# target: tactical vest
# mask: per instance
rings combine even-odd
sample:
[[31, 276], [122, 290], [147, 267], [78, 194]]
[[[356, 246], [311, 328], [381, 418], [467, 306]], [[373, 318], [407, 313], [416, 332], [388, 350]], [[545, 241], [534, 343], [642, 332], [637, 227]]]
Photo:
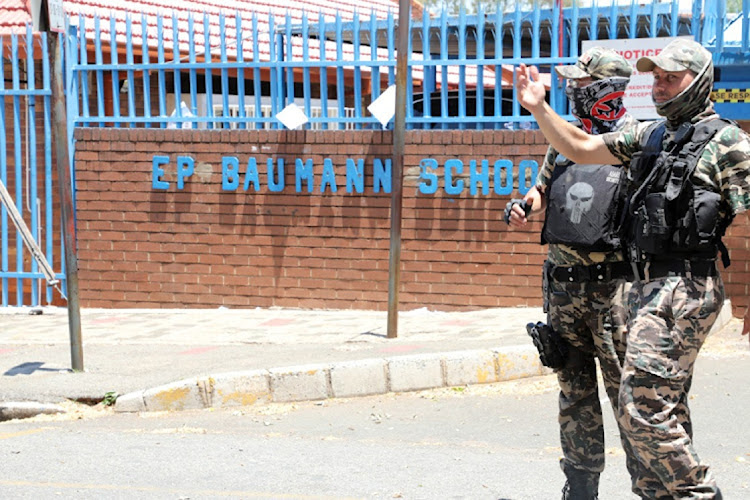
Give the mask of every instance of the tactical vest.
[[729, 265], [728, 253], [720, 240], [732, 220], [732, 215], [721, 217], [722, 207], [725, 214], [732, 214], [728, 206], [723, 205], [721, 193], [693, 184], [692, 177], [705, 147], [717, 133], [732, 122], [720, 118], [693, 125], [683, 124], [669, 143], [663, 147], [665, 122], [658, 122], [647, 129], [642, 145], [642, 151], [634, 155], [631, 162], [630, 176], [636, 189], [629, 198], [628, 215], [629, 226], [626, 230], [630, 257], [633, 261], [679, 259], [716, 259], [717, 251], [721, 251], [725, 267]]
[[607, 165], [582, 165], [576, 164], [561, 155], [557, 156], [551, 180], [545, 191], [547, 206], [545, 221], [542, 232], [542, 243], [562, 244], [586, 251], [609, 251], [620, 248], [620, 230], [624, 200], [623, 182], [625, 177], [622, 167]]

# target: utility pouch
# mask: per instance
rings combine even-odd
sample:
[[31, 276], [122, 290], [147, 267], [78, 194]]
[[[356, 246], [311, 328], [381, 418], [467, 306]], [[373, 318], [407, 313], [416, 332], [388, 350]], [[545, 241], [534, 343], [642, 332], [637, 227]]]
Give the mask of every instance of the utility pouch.
[[669, 251], [668, 239], [670, 234], [670, 229], [667, 219], [667, 201], [665, 193], [652, 193], [645, 196], [644, 202], [638, 209], [635, 215], [634, 233], [634, 237], [637, 247], [648, 253], [657, 254], [661, 254]]
[[535, 323], [528, 323], [526, 327], [527, 331], [539, 353], [541, 363], [545, 366], [556, 370], [565, 366], [568, 354], [568, 345], [562, 337], [549, 326], [541, 322]]
[[721, 194], [703, 189], [695, 189], [692, 199], [692, 205], [685, 210], [685, 214], [678, 224], [678, 229], [675, 234], [675, 247], [689, 251], [700, 251], [712, 249], [717, 238], [721, 237], [719, 231]]

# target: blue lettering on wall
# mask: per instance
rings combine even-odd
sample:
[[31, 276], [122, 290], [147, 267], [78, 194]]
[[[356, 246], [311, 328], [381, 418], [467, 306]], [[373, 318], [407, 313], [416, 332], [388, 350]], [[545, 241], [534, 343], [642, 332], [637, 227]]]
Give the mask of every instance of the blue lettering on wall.
[[335, 176], [335, 172], [332, 161], [330, 159], [326, 158], [323, 165], [323, 172], [321, 182], [320, 191], [321, 193], [325, 192], [326, 186], [330, 186], [330, 190], [335, 193], [337, 190], [337, 188]]
[[450, 195], [459, 195], [463, 191], [464, 181], [460, 179], [454, 184], [453, 179], [454, 173], [459, 174], [463, 174], [463, 163], [457, 159], [450, 159], [445, 162], [444, 168], [445, 174], [445, 192]]
[[477, 173], [477, 162], [474, 160], [470, 160], [470, 194], [474, 197], [477, 193], [477, 184], [481, 183], [482, 187], [482, 194], [485, 195], [489, 194], [489, 163], [486, 159], [481, 161], [481, 171]]
[[391, 159], [386, 159], [384, 164], [380, 159], [374, 159], [373, 172], [374, 192], [379, 193], [382, 189], [384, 193], [391, 193]]
[[[492, 192], [500, 197], [513, 194], [515, 180], [513, 163], [507, 159], [495, 160], [491, 170], [489, 160], [470, 160], [468, 170], [465, 174], [464, 163], [459, 159], [452, 158], [445, 161], [442, 170], [442, 184], [445, 194], [454, 196], [462, 194], [467, 184], [471, 195], [489, 195], [492, 183]], [[282, 192], [285, 187], [284, 158], [266, 158], [267, 174], [265, 179], [261, 179], [256, 158], [249, 157], [244, 172], [240, 170], [240, 160], [233, 156], [224, 156], [222, 160], [221, 176], [223, 191], [237, 191], [241, 183], [243, 191], [253, 190], [259, 193], [264, 180], [270, 192]], [[418, 192], [426, 195], [435, 194], [441, 187], [441, 167], [435, 158], [424, 158], [419, 165]], [[367, 165], [364, 159], [347, 158], [345, 167], [346, 193], [364, 193]], [[295, 161], [295, 192], [302, 192], [304, 184], [308, 193], [313, 193], [317, 181], [313, 159], [304, 160], [297, 157]], [[374, 193], [391, 193], [391, 159], [382, 160], [375, 158], [372, 163], [372, 188]], [[518, 192], [524, 196], [535, 183], [539, 168], [538, 162], [531, 160], [521, 160], [518, 165]], [[154, 155], [152, 162], [152, 189], [168, 190], [171, 184], [165, 180], [170, 162], [169, 156]], [[337, 193], [339, 181], [333, 161], [324, 157], [319, 180], [319, 192]], [[195, 160], [189, 156], [177, 156], [174, 171], [177, 181], [177, 189], [182, 190], [195, 171]]]
[[346, 192], [351, 194], [353, 186], [355, 188], [357, 193], [364, 193], [364, 159], [358, 159], [356, 163], [352, 158], [346, 158], [346, 178], [347, 182], [346, 187]]
[[193, 174], [194, 170], [194, 161], [192, 157], [186, 156], [177, 156], [177, 186], [180, 190], [184, 188], [185, 179], [189, 177]]
[[438, 188], [438, 177], [435, 172], [438, 168], [437, 160], [429, 158], [430, 159], [423, 159], [420, 163], [420, 179], [422, 179], [418, 187], [421, 194], [434, 194]]
[[285, 185], [284, 178], [284, 162], [283, 158], [278, 158], [277, 163], [276, 176], [274, 176], [274, 167], [272, 158], [267, 158], [268, 184], [269, 190], [273, 192], [279, 192], [283, 191]]
[[253, 187], [256, 192], [260, 190], [260, 183], [256, 160], [253, 156], [248, 161], [247, 168], [244, 185], [243, 187], [245, 191], [247, 191], [251, 182], [253, 183]]
[[502, 196], [506, 196], [511, 194], [513, 190], [513, 172], [512, 174], [513, 165], [511, 161], [506, 159], [495, 161], [494, 168], [494, 188], [495, 194]]
[[310, 193], [313, 191], [313, 160], [309, 159], [303, 164], [302, 159], [296, 159], [295, 164], [295, 176], [296, 182], [295, 184], [297, 192], [301, 192], [302, 181], [307, 180], [307, 192]]
[[152, 188], [165, 190], [169, 188], [169, 183], [162, 180], [162, 176], [165, 174], [165, 170], [160, 166], [169, 164], [169, 157], [165, 156], [154, 156], [152, 163]]
[[236, 190], [239, 185], [239, 159], [235, 157], [222, 157], [222, 190]]
[[519, 164], [519, 171], [520, 175], [518, 188], [521, 195], [526, 195], [535, 182], [538, 174], [538, 164], [536, 161], [528, 160], [522, 160]]

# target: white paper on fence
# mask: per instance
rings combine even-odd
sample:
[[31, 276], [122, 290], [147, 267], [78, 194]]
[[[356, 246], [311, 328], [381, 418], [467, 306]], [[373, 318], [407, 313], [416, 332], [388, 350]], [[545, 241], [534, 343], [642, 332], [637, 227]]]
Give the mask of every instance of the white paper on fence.
[[276, 118], [286, 127], [291, 130], [295, 129], [309, 121], [309, 120], [302, 109], [294, 103], [291, 103], [276, 115]]
[[[181, 101], [180, 109], [180, 113], [182, 118], [189, 118], [197, 116], [192, 113], [190, 109], [184, 101]], [[178, 128], [187, 129], [192, 128], [192, 122], [183, 122]], [[177, 129], [179, 125], [175, 122], [170, 122], [166, 125], [168, 129]], [[173, 117], [177, 117], [177, 109], [175, 109], [170, 116]]]
[[396, 85], [391, 85], [376, 99], [370, 103], [367, 109], [381, 124], [385, 128], [388, 124], [395, 114], [396, 98]]

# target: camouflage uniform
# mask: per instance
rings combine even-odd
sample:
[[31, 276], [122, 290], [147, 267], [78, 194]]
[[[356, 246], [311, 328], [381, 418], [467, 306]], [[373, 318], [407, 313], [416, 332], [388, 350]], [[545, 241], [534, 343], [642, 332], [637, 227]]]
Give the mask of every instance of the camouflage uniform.
[[[625, 355], [626, 325], [626, 299], [630, 284], [626, 279], [611, 278], [607, 271], [612, 263], [624, 263], [623, 252], [619, 250], [605, 251], [592, 251], [563, 244], [550, 243], [545, 267], [547, 275], [548, 324], [566, 340], [570, 347], [566, 366], [556, 371], [560, 388], [558, 417], [563, 455], [561, 465], [569, 483], [578, 475], [578, 493], [566, 490], [566, 498], [596, 498], [599, 476], [604, 468], [605, 460], [604, 425], [597, 380], [596, 359], [598, 359], [606, 392], [616, 414], [622, 361]], [[602, 79], [614, 76], [629, 76], [632, 70], [625, 60], [615, 53], [595, 47], [583, 54], [576, 65], [557, 68], [558, 73], [565, 78], [581, 78], [591, 76]], [[536, 188], [543, 193], [551, 184], [558, 152], [550, 146], [537, 179]], [[595, 270], [590, 279], [582, 280], [560, 277], [551, 271], [570, 269], [581, 267]], [[634, 118], [626, 114], [615, 123], [609, 124], [609, 131], [637, 123]], [[607, 130], [595, 128], [579, 116], [579, 125], [590, 132], [599, 133]]]
[[[701, 462], [693, 446], [688, 397], [695, 362], [699, 351], [717, 317], [724, 300], [723, 282], [717, 272], [708, 276], [697, 276], [679, 272], [634, 283], [630, 297], [631, 317], [619, 397], [619, 423], [636, 459], [628, 462], [635, 493], [649, 499], [692, 498], [722, 498], [707, 465]], [[692, 178], [693, 183], [719, 193], [727, 209], [737, 214], [750, 208], [750, 138], [734, 125], [721, 130], [709, 143], [703, 152]], [[694, 42], [677, 41], [670, 44], [656, 58], [639, 60], [638, 70], [649, 71], [656, 65], [668, 71], [691, 69], [698, 75], [691, 91], [704, 94], [712, 67], [709, 53]], [[662, 104], [668, 123], [665, 143], [673, 136], [680, 121], [696, 122], [716, 116], [710, 103], [701, 107], [699, 102], [689, 102], [690, 93]], [[612, 154], [626, 163], [641, 149], [642, 136], [648, 124], [632, 124], [619, 131], [602, 136]], [[690, 116], [674, 116], [687, 108]]]
[[[550, 276], [548, 280], [548, 325], [563, 336], [569, 345], [570, 357], [565, 367], [556, 371], [560, 388], [558, 417], [563, 458], [560, 463], [565, 472], [572, 468], [588, 472], [595, 478], [604, 470], [605, 461], [604, 425], [597, 380], [596, 362], [598, 358], [605, 390], [616, 414], [622, 363], [626, 350], [627, 299], [630, 283], [626, 279], [574, 282], [558, 280]], [[546, 268], [597, 265], [624, 261], [623, 251], [589, 252], [560, 244], [549, 244]], [[537, 188], [545, 189], [554, 164], [548, 160], [556, 158], [556, 151], [551, 147], [541, 169]]]

